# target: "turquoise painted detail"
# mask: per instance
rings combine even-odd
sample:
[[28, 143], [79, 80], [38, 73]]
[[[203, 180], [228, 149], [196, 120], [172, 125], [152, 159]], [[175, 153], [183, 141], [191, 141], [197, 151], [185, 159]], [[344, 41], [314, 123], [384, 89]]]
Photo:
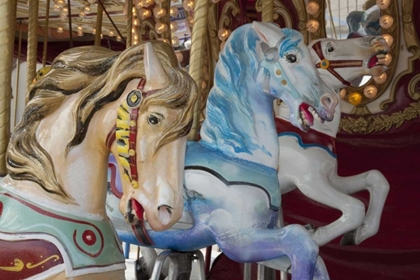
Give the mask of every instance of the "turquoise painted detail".
[[274, 210], [278, 209], [280, 205], [280, 189], [277, 174], [277, 170], [263, 165], [241, 159], [229, 157], [223, 154], [219, 151], [211, 148], [200, 142], [191, 141], [187, 143], [187, 148], [185, 165], [186, 169], [199, 169], [208, 170], [211, 174], [216, 174], [229, 185], [236, 184], [245, 184], [254, 186], [260, 188], [266, 192], [269, 198], [270, 204], [270, 208]]
[[[55, 211], [27, 201], [23, 198], [15, 194], [11, 194], [0, 185], [0, 200], [3, 204], [3, 212], [0, 218], [0, 232], [23, 235], [29, 233], [47, 234], [59, 240], [66, 252], [60, 252], [68, 255], [73, 269], [78, 269], [98, 266], [103, 267], [125, 262], [121, 246], [118, 238], [112, 225], [108, 218], [98, 221], [73, 215], [66, 212]], [[41, 212], [49, 212], [49, 217]]]
[[322, 149], [326, 151], [331, 157], [336, 158], [337, 158], [337, 155], [330, 150], [329, 148], [319, 144], [307, 144], [303, 143], [301, 136], [299, 134], [292, 132], [283, 132], [278, 134], [278, 137], [285, 136], [291, 136], [296, 138], [298, 142], [299, 146], [305, 149], [313, 147], [317, 147]]

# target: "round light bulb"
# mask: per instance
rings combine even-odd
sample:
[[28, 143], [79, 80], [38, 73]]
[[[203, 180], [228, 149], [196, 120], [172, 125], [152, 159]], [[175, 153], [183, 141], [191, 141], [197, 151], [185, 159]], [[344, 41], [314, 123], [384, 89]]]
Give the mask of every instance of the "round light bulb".
[[78, 30], [77, 33], [78, 36], [81, 37], [84, 35], [83, 31], [82, 30]]
[[385, 15], [380, 17], [380, 26], [385, 29], [389, 29], [393, 24], [393, 18], [389, 15]]
[[363, 98], [361, 94], [357, 92], [354, 92], [350, 94], [348, 98], [350, 103], [355, 106], [359, 105], [361, 103], [362, 99]]
[[120, 36], [116, 36], [116, 41], [120, 42], [121, 40], [122, 42], [122, 38]]
[[317, 31], [318, 31], [319, 27], [319, 22], [315, 20], [310, 20], [306, 23], [306, 27], [309, 32], [313, 33]]
[[183, 54], [181, 52], [177, 52], [174, 54], [176, 54], [178, 62], [180, 62], [180, 64], [183, 60]]
[[387, 75], [388, 74], [384, 73], [379, 76], [373, 76], [374, 81], [378, 84], [380, 85], [385, 83], [387, 79]]
[[92, 34], [96, 35], [94, 34], [96, 34], [96, 29], [94, 27], [92, 30]]
[[154, 0], [144, 0], [143, 3], [143, 7], [148, 7], [154, 4]]
[[230, 30], [229, 30], [222, 28], [218, 30], [218, 38], [222, 41], [226, 41], [230, 34], [231, 33]]
[[194, 1], [190, 0], [185, 0], [183, 3], [183, 5], [184, 9], [188, 12], [193, 10], [194, 8]]
[[158, 34], [161, 34], [167, 31], [168, 30], [168, 26], [166, 24], [162, 23], [156, 23], [155, 25], [155, 29]]
[[114, 31], [110, 30], [108, 34], [109, 36], [113, 37], [115, 35]]
[[174, 33], [178, 30], [178, 26], [179, 27], [177, 22], [173, 21], [175, 22], [171, 22], [170, 25], [171, 32], [175, 32]]
[[142, 20], [149, 18], [151, 15], [151, 11], [147, 9], [144, 9], [144, 8], [140, 10], [139, 15]]
[[170, 10], [170, 16], [174, 18], [175, 18], [177, 17], [179, 13], [178, 8], [174, 7], [171, 7]]
[[307, 3], [306, 8], [307, 13], [311, 15], [316, 15], [314, 14], [318, 13], [319, 9], [319, 4], [315, 2], [311, 1]]
[[364, 91], [364, 95], [368, 98], [371, 99], [375, 97], [376, 97], [378, 91], [376, 87], [372, 85], [368, 85], [370, 86], [365, 87]]
[[190, 16], [186, 19], [188, 20], [188, 24], [192, 26], [194, 24], [194, 20], [192, 16]]
[[172, 40], [172, 46], [177, 47], [179, 46], [180, 42], [179, 38], [177, 36], [173, 36], [171, 42]]
[[81, 18], [85, 18], [86, 17], [86, 13], [83, 11], [82, 10], [79, 14], [80, 19]]
[[55, 11], [59, 11], [61, 7], [57, 4], [56, 3], [53, 7], [54, 12]]
[[84, 8], [84, 12], [87, 13], [89, 13], [91, 10], [90, 6], [85, 6]]
[[393, 44], [393, 37], [391, 35], [387, 34], [383, 34], [382, 36], [385, 40], [388, 46], [391, 47]]
[[344, 88], [340, 90], [340, 98], [343, 99], [346, 95], [347, 94], [346, 89], [345, 90]]
[[391, 3], [391, 1], [389, 0], [376, 0], [376, 2], [377, 6], [381, 9], [387, 9]]
[[63, 31], [64, 31], [62, 27], [58, 27], [57, 29], [57, 33], [63, 33]]
[[153, 9], [153, 13], [155, 17], [156, 18], [160, 19], [161, 18], [167, 14], [166, 9], [164, 9], [158, 6], [157, 6]]

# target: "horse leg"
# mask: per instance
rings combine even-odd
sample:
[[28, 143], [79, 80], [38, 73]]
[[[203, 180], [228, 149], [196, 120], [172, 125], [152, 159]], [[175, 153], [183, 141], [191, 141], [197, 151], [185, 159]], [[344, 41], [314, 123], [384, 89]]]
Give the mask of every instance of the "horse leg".
[[368, 190], [370, 194], [369, 206], [366, 214], [360, 226], [356, 230], [346, 233], [341, 242], [342, 245], [359, 244], [366, 239], [374, 235], [378, 232], [383, 209], [389, 190], [389, 183], [380, 171], [374, 170], [369, 171], [353, 176], [343, 177], [337, 176], [336, 169], [331, 179], [331, 182], [334, 188], [344, 193], [351, 194], [364, 190]]
[[321, 170], [317, 172], [307, 176], [306, 179], [298, 181], [297, 186], [302, 193], [311, 199], [323, 204], [339, 210], [342, 212], [342, 216], [335, 221], [325, 226], [317, 228], [313, 234], [313, 237], [319, 246], [321, 246], [329, 242], [335, 238], [345, 233], [355, 229], [362, 223], [365, 213], [365, 208], [363, 203], [359, 200], [341, 192], [334, 188]]
[[233, 260], [240, 262], [252, 262], [272, 259], [281, 257], [287, 255], [291, 261], [291, 271], [294, 280], [312, 279], [314, 273], [320, 276], [320, 279], [329, 279], [325, 266], [319, 265], [318, 258], [318, 247], [304, 227], [297, 225], [292, 225], [279, 229], [255, 228], [236, 228], [229, 225], [223, 226], [214, 222], [213, 227], [210, 223], [210, 228], [218, 245], [225, 254]]

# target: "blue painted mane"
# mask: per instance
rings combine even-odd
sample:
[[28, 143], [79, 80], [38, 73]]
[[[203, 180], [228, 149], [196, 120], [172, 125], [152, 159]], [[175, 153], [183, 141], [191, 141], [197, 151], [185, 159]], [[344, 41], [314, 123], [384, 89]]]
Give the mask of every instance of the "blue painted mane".
[[258, 36], [251, 25], [244, 25], [232, 33], [220, 55], [220, 60], [216, 66], [215, 73], [214, 85], [210, 92], [206, 106], [207, 114], [201, 130], [202, 141], [206, 142], [207, 145], [214, 146], [219, 141], [223, 141], [232, 146], [235, 152], [242, 152], [251, 153], [245, 147], [252, 143], [244, 143], [251, 139], [242, 135], [243, 131], [242, 123], [231, 123], [232, 116], [238, 119], [242, 119], [247, 123], [253, 123], [253, 116], [249, 113], [252, 104], [248, 104], [248, 100], [244, 97], [248, 91], [258, 91], [254, 81], [254, 76], [258, 68], [258, 60], [256, 50], [256, 45], [259, 40]]
[[[251, 23], [240, 27], [232, 33], [220, 55], [220, 59], [215, 70], [215, 83], [209, 94], [206, 109], [206, 117], [201, 129], [202, 144], [218, 150], [221, 146], [230, 147], [234, 153], [243, 153], [252, 154], [252, 150], [261, 149], [265, 154], [271, 155], [264, 148], [259, 146], [254, 126], [254, 117], [252, 111], [263, 114], [272, 114], [272, 106], [273, 96], [263, 93], [261, 85], [256, 83], [256, 77], [258, 73], [260, 60], [258, 53], [260, 38]], [[279, 53], [281, 57], [290, 49], [296, 47], [302, 37], [297, 31], [290, 29], [281, 29], [285, 35], [279, 47]], [[256, 104], [251, 104], [247, 95], [258, 95]], [[269, 70], [264, 69], [264, 76], [270, 76]], [[222, 152], [226, 152], [223, 147]]]

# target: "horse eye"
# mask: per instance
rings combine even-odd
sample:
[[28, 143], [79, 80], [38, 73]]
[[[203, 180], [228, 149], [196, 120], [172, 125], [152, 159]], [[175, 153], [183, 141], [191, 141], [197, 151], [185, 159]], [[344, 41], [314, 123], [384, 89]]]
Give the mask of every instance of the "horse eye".
[[160, 121], [160, 119], [153, 115], [149, 115], [147, 120], [150, 125], [157, 125]]
[[287, 56], [286, 54], [286, 60], [290, 63], [294, 63], [298, 60], [297, 59], [296, 55], [292, 54], [288, 54]]
[[329, 46], [327, 50], [329, 52], [333, 52], [334, 50], [335, 49], [331, 46]]

